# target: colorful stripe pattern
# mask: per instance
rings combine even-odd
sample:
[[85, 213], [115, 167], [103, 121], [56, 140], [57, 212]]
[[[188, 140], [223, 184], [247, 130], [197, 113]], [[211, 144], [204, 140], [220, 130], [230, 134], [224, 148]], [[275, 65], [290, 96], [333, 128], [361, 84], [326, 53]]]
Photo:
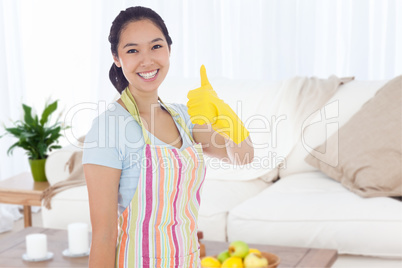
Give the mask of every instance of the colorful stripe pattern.
[[170, 149], [166, 147], [147, 144], [144, 148], [140, 178], [135, 195], [129, 205], [119, 218], [119, 234], [116, 252], [116, 267], [200, 267], [199, 250], [197, 235], [197, 222], [201, 191], [205, 175], [205, 166], [201, 144], [195, 144], [181, 151], [177, 149]]

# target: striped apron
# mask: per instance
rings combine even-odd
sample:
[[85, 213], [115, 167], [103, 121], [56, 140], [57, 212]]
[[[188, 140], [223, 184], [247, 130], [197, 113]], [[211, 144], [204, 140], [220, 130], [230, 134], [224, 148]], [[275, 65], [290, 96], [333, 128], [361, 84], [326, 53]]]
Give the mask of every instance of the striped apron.
[[199, 245], [197, 237], [197, 222], [201, 190], [205, 175], [205, 166], [201, 144], [195, 143], [183, 119], [175, 111], [164, 105], [168, 111], [190, 138], [193, 144], [182, 151], [175, 149], [170, 149], [166, 146], [160, 146], [152, 145], [142, 123], [135, 101], [127, 87], [121, 97], [129, 112], [140, 125], [145, 139], [139, 182], [135, 193], [129, 205], [119, 217], [119, 232], [116, 250], [116, 267], [200, 267]]

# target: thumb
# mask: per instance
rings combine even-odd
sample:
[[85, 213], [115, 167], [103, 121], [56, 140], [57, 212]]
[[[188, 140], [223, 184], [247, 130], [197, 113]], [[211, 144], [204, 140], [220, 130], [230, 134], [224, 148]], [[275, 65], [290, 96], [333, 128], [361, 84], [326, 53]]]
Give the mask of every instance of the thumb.
[[205, 86], [210, 85], [210, 83], [207, 77], [206, 70], [205, 66], [203, 64], [200, 69], [201, 82], [201, 86]]

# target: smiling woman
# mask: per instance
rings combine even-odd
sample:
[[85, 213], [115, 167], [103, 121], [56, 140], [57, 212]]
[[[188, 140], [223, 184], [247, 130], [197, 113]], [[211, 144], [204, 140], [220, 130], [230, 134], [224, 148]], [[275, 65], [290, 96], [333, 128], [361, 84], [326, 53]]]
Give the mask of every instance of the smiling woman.
[[83, 158], [85, 177], [88, 189], [92, 229], [92, 243], [89, 263], [90, 267], [180, 267], [200, 267], [200, 248], [197, 236], [197, 221], [200, 204], [200, 195], [205, 176], [204, 153], [236, 165], [238, 163], [232, 159], [240, 159], [240, 163], [245, 164], [251, 162], [253, 157], [253, 146], [248, 132], [231, 108], [220, 99], [209, 83], [204, 65], [201, 69], [201, 87], [190, 91], [187, 106], [180, 104], [165, 105], [159, 97], [158, 91], [168, 72], [170, 64], [170, 54], [172, 41], [164, 22], [157, 13], [148, 8], [136, 6], [122, 11], [113, 22], [109, 37], [114, 62], [109, 73], [109, 78], [121, 96], [113, 105], [113, 109], [108, 110], [95, 119], [91, 128], [86, 136]]
[[[113, 53], [114, 65], [123, 72], [128, 84], [133, 85], [133, 90], [139, 92], [156, 90], [165, 78], [169, 69], [170, 45], [166, 40], [161, 31], [151, 20], [147, 19], [129, 23], [121, 32], [121, 40], [119, 40], [119, 45], [117, 49], [117, 53]], [[111, 70], [117, 70], [113, 66]], [[142, 40], [138, 40], [139, 35]]]
[[[137, 75], [145, 79], [153, 79], [156, 73], [160, 77], [158, 87], [165, 77], [169, 68], [169, 59], [172, 42], [167, 29], [162, 19], [151, 12], [146, 12], [134, 18], [127, 18], [128, 14], [120, 13], [120, 17], [117, 18], [111, 28], [109, 36], [114, 62], [109, 73], [109, 78], [120, 94], [129, 84], [128, 79], [133, 79]], [[147, 70], [152, 63], [150, 60], [156, 60], [162, 67], [162, 74], [159, 74], [160, 69], [154, 70]], [[131, 19], [131, 23], [122, 27], [125, 22], [129, 19]], [[125, 73], [125, 69], [130, 78], [126, 78]], [[152, 59], [150, 54], [152, 52]]]

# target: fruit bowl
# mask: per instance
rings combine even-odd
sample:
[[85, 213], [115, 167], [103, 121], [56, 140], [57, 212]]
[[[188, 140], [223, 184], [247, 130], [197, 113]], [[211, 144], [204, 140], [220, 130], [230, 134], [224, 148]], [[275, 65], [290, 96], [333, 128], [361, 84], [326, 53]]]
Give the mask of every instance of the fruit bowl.
[[[261, 255], [267, 259], [268, 261], [268, 266], [263, 268], [275, 268], [279, 265], [280, 261], [280, 258], [276, 255], [272, 253], [266, 252], [261, 252]], [[213, 256], [216, 258], [217, 258], [217, 255]]]
[[276, 255], [272, 253], [266, 252], [261, 252], [261, 255], [267, 259], [268, 261], [268, 268], [275, 268], [279, 265], [280, 261], [280, 258]]

